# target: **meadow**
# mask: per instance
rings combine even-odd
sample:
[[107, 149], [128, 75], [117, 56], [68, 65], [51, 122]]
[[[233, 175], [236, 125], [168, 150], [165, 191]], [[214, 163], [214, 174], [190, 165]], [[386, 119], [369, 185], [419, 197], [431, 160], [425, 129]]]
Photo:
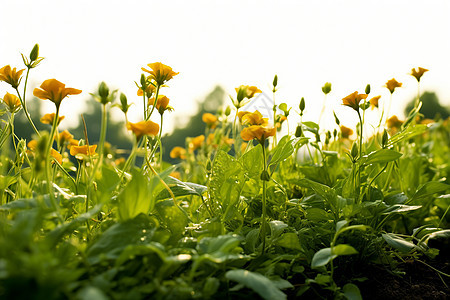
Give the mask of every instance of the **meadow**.
[[[334, 128], [321, 128], [321, 120], [307, 120], [308, 102], [301, 98], [295, 108], [275, 101], [278, 83], [276, 74], [272, 83], [273, 101], [272, 122], [258, 111], [246, 111], [242, 109], [262, 92], [258, 87], [241, 85], [231, 93], [228, 106], [202, 116], [206, 127], [203, 135], [185, 138], [185, 147], [166, 149], [161, 140], [162, 129], [173, 108], [163, 92], [181, 75], [160, 61], [144, 65], [140, 79], [136, 77], [136, 95], [123, 95], [102, 82], [91, 96], [102, 105], [101, 133], [96, 144], [87, 139], [90, 124], [85, 125], [85, 136], [75, 136], [66, 130], [59, 130], [60, 108], [68, 99], [87, 92], [71, 87], [55, 79], [47, 79], [38, 86], [27, 86], [34, 69], [43, 63], [37, 44], [28, 55], [22, 55], [24, 67], [3, 66], [0, 70], [3, 121], [0, 137], [0, 299], [298, 299], [374, 299], [378, 298], [443, 299], [449, 295], [450, 203], [450, 119], [426, 119], [421, 114], [420, 81], [428, 70], [416, 67], [410, 72], [417, 82], [418, 93], [412, 109], [403, 121], [390, 113], [389, 107], [402, 83], [392, 79], [386, 82], [390, 100], [372, 94], [370, 85], [360, 92], [349, 86], [349, 94], [340, 101], [358, 123], [354, 129], [342, 126], [339, 115], [334, 114]], [[106, 141], [107, 111], [121, 109], [133, 146], [125, 156]], [[54, 111], [40, 117], [50, 130], [37, 130], [27, 108], [27, 88], [38, 98], [55, 103]], [[15, 116], [23, 113], [35, 137], [29, 141], [15, 134]], [[142, 121], [131, 123], [127, 115], [130, 104], [128, 98], [141, 99]], [[171, 164], [161, 160], [166, 150], [177, 163]], [[332, 89], [332, 83], [325, 83], [322, 89], [325, 98]], [[370, 113], [379, 119], [374, 125], [365, 121]]]

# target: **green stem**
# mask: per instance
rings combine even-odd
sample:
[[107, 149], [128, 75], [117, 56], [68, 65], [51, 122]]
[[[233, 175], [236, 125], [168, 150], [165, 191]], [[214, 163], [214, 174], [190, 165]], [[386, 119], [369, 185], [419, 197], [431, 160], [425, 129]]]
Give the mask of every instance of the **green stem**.
[[[266, 228], [267, 224], [266, 215], [266, 188], [267, 182], [264, 177], [263, 179], [262, 177], [263, 183], [263, 189], [262, 210], [262, 217], [261, 228], [260, 233], [261, 231], [262, 245], [262, 253], [260, 254], [264, 254], [266, 250], [265, 248], [266, 246]], [[261, 143], [262, 148], [263, 160], [263, 173], [267, 174], [266, 157], [265, 145], [264, 141], [263, 143]]]
[[55, 196], [53, 192], [52, 182], [51, 177], [51, 151], [56, 130], [58, 124], [59, 114], [59, 106], [56, 106], [56, 112], [55, 117], [53, 121], [52, 127], [47, 146], [46, 151], [45, 173], [46, 177], [47, 185], [47, 189], [53, 208], [57, 214], [58, 217], [61, 223], [63, 223], [63, 219], [59, 211], [59, 207], [56, 202]]
[[361, 186], [361, 162], [363, 155], [363, 147], [362, 143], [363, 137], [363, 122], [359, 110], [357, 110], [358, 115], [360, 122], [360, 130], [359, 149], [358, 168], [358, 176], [357, 195], [357, 201], [359, 201], [360, 192]]
[[148, 115], [149, 116], [146, 116], [145, 120], [149, 120], [149, 119], [153, 112], [156, 106], [158, 97], [159, 95], [160, 85], [158, 85], [156, 90], [155, 97], [155, 101], [154, 101], [152, 109]]
[[[18, 90], [18, 88], [15, 88], [16, 92], [18, 96], [24, 111], [25, 116], [27, 117], [28, 121], [37, 135], [40, 137], [40, 133], [39, 132], [35, 126], [27, 110], [25, 100], [25, 94], [23, 100]], [[28, 71], [27, 73], [27, 78], [28, 76]]]

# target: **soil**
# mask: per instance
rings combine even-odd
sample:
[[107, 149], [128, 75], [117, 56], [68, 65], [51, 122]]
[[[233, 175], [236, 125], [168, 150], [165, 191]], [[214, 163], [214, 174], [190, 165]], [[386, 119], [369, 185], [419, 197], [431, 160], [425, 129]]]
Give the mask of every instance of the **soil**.
[[[369, 273], [365, 274], [368, 280], [358, 284], [358, 286], [364, 299], [406, 299], [410, 300], [419, 299], [450, 299], [450, 278], [441, 275], [441, 279], [437, 272], [419, 261], [408, 261], [398, 267], [407, 274], [399, 276], [393, 274], [384, 269], [374, 266]], [[448, 256], [437, 259], [426, 261], [426, 263], [447, 274], [450, 274], [450, 261]]]

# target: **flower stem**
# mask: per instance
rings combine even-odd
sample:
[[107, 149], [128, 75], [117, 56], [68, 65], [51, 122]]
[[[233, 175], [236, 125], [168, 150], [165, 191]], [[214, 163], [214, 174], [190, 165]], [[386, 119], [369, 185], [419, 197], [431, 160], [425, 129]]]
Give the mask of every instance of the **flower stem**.
[[[40, 134], [38, 130], [35, 126], [27, 110], [25, 100], [25, 94], [23, 100], [18, 90], [18, 88], [15, 88], [16, 92], [18, 96], [24, 111], [25, 116], [27, 117], [28, 121], [37, 135], [40, 137]], [[27, 73], [27, 78], [28, 76], [28, 71]]]
[[[262, 211], [262, 218], [261, 227], [260, 231], [262, 240], [262, 253], [260, 254], [264, 254], [266, 250], [266, 228], [267, 224], [266, 215], [266, 191], [267, 187], [266, 186], [267, 182], [265, 179], [267, 178], [262, 178], [263, 182], [263, 186]], [[266, 158], [266, 154], [265, 147], [264, 143], [261, 143], [262, 148], [263, 160], [263, 173], [267, 173]]]

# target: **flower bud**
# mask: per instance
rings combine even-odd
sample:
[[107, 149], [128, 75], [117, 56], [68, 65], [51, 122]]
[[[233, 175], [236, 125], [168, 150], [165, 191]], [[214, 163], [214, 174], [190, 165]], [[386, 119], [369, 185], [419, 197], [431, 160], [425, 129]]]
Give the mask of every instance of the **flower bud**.
[[126, 95], [123, 93], [121, 93], [120, 97], [121, 107], [122, 105], [121, 110], [125, 113], [127, 113], [129, 106], [128, 104]]
[[231, 113], [231, 107], [229, 106], [227, 106], [224, 113], [225, 113], [225, 116], [229, 116]]
[[40, 45], [36, 44], [35, 45], [30, 53], [30, 61], [32, 62], [36, 61], [39, 56], [39, 46]]
[[99, 86], [98, 91], [99, 95], [103, 100], [103, 98], [107, 98], [109, 94], [109, 88], [106, 84], [105, 82], [101, 82], [101, 84]]
[[358, 155], [359, 151], [358, 152], [358, 147], [357, 143], [353, 143], [351, 151], [351, 157], [354, 159], [356, 159]]
[[305, 100], [303, 96], [300, 101], [299, 108], [302, 113], [303, 113], [303, 112], [305, 108]]
[[365, 94], [370, 94], [371, 88], [370, 84], [367, 84], [366, 88], [365, 89]]
[[338, 117], [337, 116], [333, 110], [333, 116], [334, 114], [336, 124], [339, 126], [340, 125], [340, 121]]
[[268, 172], [266, 171], [268, 170], [263, 170], [260, 177], [261, 180], [268, 181], [270, 180], [270, 176]]
[[295, 136], [298, 137], [302, 137], [303, 135], [303, 130], [301, 125], [298, 125], [295, 132]]
[[277, 85], [278, 80], [278, 76], [276, 75], [275, 74], [273, 81], [273, 88], [275, 92], [275, 89]]
[[336, 138], [338, 133], [336, 128], [335, 130], [334, 128], [333, 133], [333, 137]]
[[331, 84], [332, 83], [326, 82], [322, 88], [322, 90], [325, 95], [331, 92]]
[[382, 140], [382, 147], [385, 148], [387, 144], [389, 137], [386, 129], [385, 128], [383, 133]]
[[141, 74], [140, 82], [143, 90], [145, 90], [145, 89], [147, 86], [147, 82], [146, 78], [144, 74]]

